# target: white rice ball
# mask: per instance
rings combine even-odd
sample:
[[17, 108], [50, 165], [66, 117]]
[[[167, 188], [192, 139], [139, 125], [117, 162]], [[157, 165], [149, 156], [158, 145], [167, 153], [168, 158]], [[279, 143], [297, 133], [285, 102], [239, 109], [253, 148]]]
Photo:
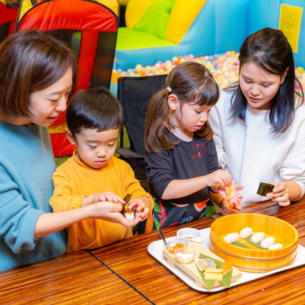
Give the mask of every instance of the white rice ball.
[[268, 237], [264, 239], [261, 242], [260, 246], [263, 248], [268, 248], [269, 250], [269, 247], [273, 246], [275, 242], [275, 239], [272, 237]]
[[251, 227], [247, 227], [240, 231], [240, 236], [241, 238], [245, 238], [249, 237], [252, 233], [253, 229]]
[[265, 233], [261, 232], [257, 233], [256, 232], [253, 236], [252, 234], [251, 241], [252, 243], [256, 243], [260, 242], [264, 239], [265, 235]]
[[278, 249], [283, 247], [283, 245], [279, 243], [277, 243], [269, 247], [269, 250], [273, 250]]
[[231, 233], [224, 237], [225, 242], [230, 243], [232, 243], [238, 241], [239, 237], [239, 234], [237, 233]]
[[135, 218], [135, 213], [133, 212], [131, 213], [124, 213], [125, 218], [129, 221], [133, 221]]

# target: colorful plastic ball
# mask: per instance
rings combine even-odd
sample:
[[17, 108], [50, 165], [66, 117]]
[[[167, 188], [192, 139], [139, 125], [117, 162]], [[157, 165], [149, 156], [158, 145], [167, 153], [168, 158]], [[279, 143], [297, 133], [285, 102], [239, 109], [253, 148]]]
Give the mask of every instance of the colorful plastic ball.
[[161, 64], [160, 63], [156, 63], [155, 68], [156, 66], [157, 71], [158, 70], [161, 68]]
[[136, 76], [136, 74], [132, 72], [128, 75], [132, 77]]
[[225, 53], [227, 58], [230, 57], [231, 57], [231, 52], [228, 51]]
[[240, 64], [236, 61], [234, 62], [233, 63], [234, 66], [238, 66]]
[[192, 54], [188, 55], [188, 58], [191, 60], [195, 59], [194, 58], [194, 56], [195, 55]]
[[178, 60], [178, 57], [174, 56], [172, 59], [172, 62], [174, 62]]
[[122, 71], [121, 74], [123, 76], [128, 76], [128, 73], [126, 71]]
[[180, 58], [179, 60], [179, 64], [184, 63], [186, 60], [184, 58]]
[[122, 69], [117, 69], [117, 71], [120, 75], [122, 73]]
[[302, 74], [304, 71], [305, 70], [301, 67], [298, 67], [297, 70], [298, 73]]
[[133, 72], [133, 70], [131, 69], [127, 69], [127, 73], [129, 74]]
[[133, 69], [133, 73], [137, 73], [137, 70], [135, 69]]

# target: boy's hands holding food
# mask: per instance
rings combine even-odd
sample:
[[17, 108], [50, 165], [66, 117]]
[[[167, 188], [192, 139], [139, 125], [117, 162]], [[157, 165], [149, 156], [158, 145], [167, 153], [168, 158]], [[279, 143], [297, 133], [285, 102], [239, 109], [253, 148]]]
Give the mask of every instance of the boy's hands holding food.
[[115, 203], [119, 203], [123, 204], [126, 202], [117, 195], [111, 192], [102, 192], [104, 193], [99, 193], [87, 196], [84, 197], [81, 207], [83, 207], [94, 203], [107, 201]]
[[142, 221], [146, 219], [150, 208], [150, 201], [148, 197], [143, 197], [139, 198], [135, 198], [129, 201], [128, 203], [128, 207], [133, 209], [136, 211], [135, 214], [135, 219], [139, 218], [140, 221]]

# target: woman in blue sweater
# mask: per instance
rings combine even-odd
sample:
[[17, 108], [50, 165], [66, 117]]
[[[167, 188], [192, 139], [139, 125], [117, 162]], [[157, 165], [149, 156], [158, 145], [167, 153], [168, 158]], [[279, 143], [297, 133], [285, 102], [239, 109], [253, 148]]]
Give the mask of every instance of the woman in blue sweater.
[[[66, 237], [63, 229], [78, 221], [90, 218], [98, 218], [120, 223], [126, 226], [133, 226], [138, 221], [128, 222], [119, 212], [123, 205], [115, 203], [115, 199], [110, 201], [98, 202], [89, 206], [74, 210], [60, 213], [53, 213], [49, 204], [49, 200], [53, 192], [52, 175], [55, 170], [55, 164], [49, 135], [47, 127], [53, 123], [61, 112], [66, 110], [66, 104], [69, 96], [75, 89], [77, 70], [77, 65], [72, 51], [62, 43], [46, 33], [35, 31], [22, 31], [7, 38], [0, 46], [0, 259], [0, 271], [6, 270], [66, 253]], [[98, 200], [106, 200], [103, 196]]]

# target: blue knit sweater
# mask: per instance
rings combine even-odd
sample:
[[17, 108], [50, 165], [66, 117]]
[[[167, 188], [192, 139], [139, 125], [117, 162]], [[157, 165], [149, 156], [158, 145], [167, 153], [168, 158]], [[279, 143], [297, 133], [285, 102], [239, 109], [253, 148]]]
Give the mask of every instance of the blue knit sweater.
[[49, 134], [47, 128], [36, 126], [28, 127], [11, 125], [0, 121], [0, 271], [8, 270], [12, 268], [46, 259], [66, 253], [66, 233], [62, 231], [56, 233], [39, 239], [34, 238], [34, 232], [37, 220], [43, 212], [48, 213], [52, 212], [49, 202], [53, 192], [52, 175], [55, 170], [55, 164], [52, 151]]

